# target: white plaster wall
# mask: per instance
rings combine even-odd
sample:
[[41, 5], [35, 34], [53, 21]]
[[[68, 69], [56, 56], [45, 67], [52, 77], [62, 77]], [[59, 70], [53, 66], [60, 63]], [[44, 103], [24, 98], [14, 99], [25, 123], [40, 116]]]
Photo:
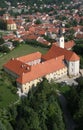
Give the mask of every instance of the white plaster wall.
[[74, 61], [76, 62], [69, 62], [69, 64], [68, 71], [69, 75], [75, 75], [75, 76], [79, 74], [79, 61]]
[[19, 76], [11, 71], [4, 67], [4, 70], [9, 74], [16, 78], [20, 77]]
[[59, 47], [64, 48], [64, 37], [63, 36], [57, 39], [57, 40]]
[[38, 83], [42, 81], [42, 78], [37, 78], [39, 79], [36, 79], [32, 81], [28, 82], [24, 84], [21, 84], [17, 83], [18, 88], [22, 88], [21, 89], [23, 93], [28, 93], [29, 91], [32, 87], [36, 87]]
[[16, 24], [7, 24], [7, 30], [16, 30]]
[[[17, 83], [17, 86], [22, 89], [20, 90], [24, 93], [28, 93], [29, 91], [32, 87], [36, 87], [38, 83], [42, 81], [44, 79], [41, 78], [37, 78], [39, 79], [36, 79], [32, 81], [25, 83], [26, 84], [21, 84]], [[49, 81], [51, 81], [53, 78], [55, 80], [60, 78], [65, 75], [67, 75], [67, 68], [66, 67], [60, 70], [46, 75], [45, 78]]]
[[56, 80], [64, 76], [65, 75], [67, 75], [67, 68], [66, 67], [57, 71], [46, 75], [45, 78], [49, 81], [53, 80], [51, 79]]
[[40, 63], [41, 61], [41, 59], [36, 59], [38, 60], [31, 61], [27, 63], [27, 64], [32, 66]]

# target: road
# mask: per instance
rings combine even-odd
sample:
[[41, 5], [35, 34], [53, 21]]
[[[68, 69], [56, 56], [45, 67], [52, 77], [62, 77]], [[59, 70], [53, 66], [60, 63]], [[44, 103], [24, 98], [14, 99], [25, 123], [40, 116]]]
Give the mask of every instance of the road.
[[59, 99], [62, 109], [65, 122], [66, 130], [74, 130], [75, 128], [75, 124], [68, 109], [67, 106], [67, 101], [63, 95], [57, 90], [57, 92]]

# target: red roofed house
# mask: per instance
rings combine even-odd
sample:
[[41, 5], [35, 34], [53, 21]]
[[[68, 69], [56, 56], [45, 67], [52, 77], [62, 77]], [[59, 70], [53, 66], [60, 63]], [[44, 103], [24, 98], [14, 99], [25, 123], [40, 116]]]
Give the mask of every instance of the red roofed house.
[[65, 42], [65, 44], [64, 48], [68, 49], [66, 50], [71, 50], [71, 49], [75, 44], [75, 43], [72, 39], [71, 41]]
[[7, 30], [11, 30], [10, 31], [12, 30], [16, 30], [17, 29], [16, 24], [13, 20], [14, 19], [8, 19], [7, 21], [6, 19], [7, 26]]
[[77, 55], [73, 52], [59, 47], [55, 45], [53, 45], [49, 51], [45, 54], [43, 56], [40, 52], [36, 52], [31, 54], [16, 58], [15, 59], [13, 58], [6, 63], [3, 67], [6, 72], [10, 74], [16, 78], [17, 85], [21, 93], [28, 93], [29, 89], [32, 87], [37, 85], [37, 83], [42, 81], [44, 76], [48, 81], [51, 81], [52, 79], [56, 80], [68, 74], [69, 75], [75, 76], [79, 74], [79, 63], [80, 59], [78, 55]]

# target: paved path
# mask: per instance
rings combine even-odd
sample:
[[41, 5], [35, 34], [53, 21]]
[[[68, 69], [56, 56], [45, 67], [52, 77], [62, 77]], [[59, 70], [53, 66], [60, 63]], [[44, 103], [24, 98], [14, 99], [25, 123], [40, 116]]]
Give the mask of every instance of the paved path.
[[66, 128], [66, 130], [74, 130], [75, 126], [75, 124], [73, 120], [69, 111], [68, 110], [67, 106], [67, 102], [64, 96], [57, 90], [57, 92], [59, 99], [62, 109], [65, 122]]

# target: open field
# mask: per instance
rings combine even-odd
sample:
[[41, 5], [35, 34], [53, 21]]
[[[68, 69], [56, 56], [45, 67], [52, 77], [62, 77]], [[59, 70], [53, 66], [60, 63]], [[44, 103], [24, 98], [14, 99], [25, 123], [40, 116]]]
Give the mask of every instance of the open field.
[[29, 45], [23, 44], [21, 44], [21, 45], [13, 50], [9, 53], [4, 55], [5, 56], [0, 57], [0, 69], [1, 69], [3, 64], [5, 63], [10, 59], [14, 57], [14, 58], [17, 57], [25, 55], [31, 53], [38, 51], [39, 51], [44, 54], [44, 53], [48, 50], [40, 47], [34, 47]]

